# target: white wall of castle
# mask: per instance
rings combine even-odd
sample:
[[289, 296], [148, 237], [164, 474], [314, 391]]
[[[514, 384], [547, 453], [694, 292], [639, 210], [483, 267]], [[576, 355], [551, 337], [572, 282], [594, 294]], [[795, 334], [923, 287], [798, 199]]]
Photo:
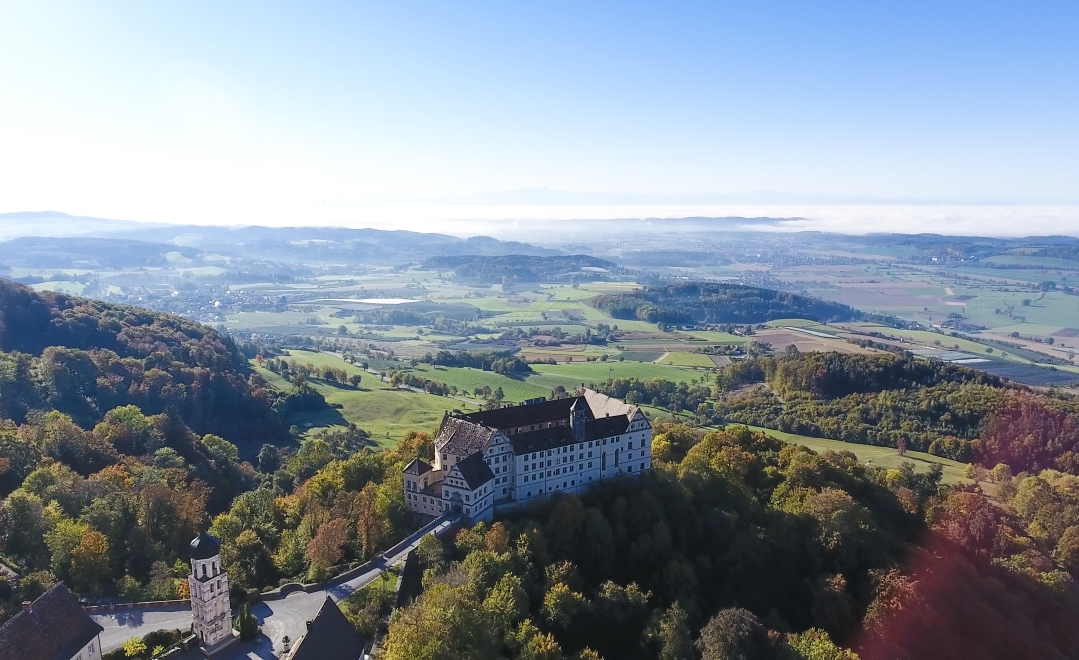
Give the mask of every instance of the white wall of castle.
[[[605, 438], [577, 442], [553, 448], [516, 455], [510, 437], [501, 432], [496, 435], [482, 454], [495, 476], [485, 489], [490, 492], [492, 503], [521, 505], [535, 498], [562, 492], [580, 492], [601, 480], [625, 476], [634, 476], [650, 470], [652, 430], [644, 415], [637, 411], [625, 432]], [[488, 494], [482, 487], [474, 491], [468, 490], [463, 481], [448, 478], [455, 473], [451, 468], [465, 457], [442, 453], [436, 445], [435, 469], [421, 476], [405, 475], [406, 505], [416, 513], [438, 516], [457, 505], [475, 519], [490, 519]], [[442, 480], [441, 498], [420, 494], [421, 484], [434, 483]]]

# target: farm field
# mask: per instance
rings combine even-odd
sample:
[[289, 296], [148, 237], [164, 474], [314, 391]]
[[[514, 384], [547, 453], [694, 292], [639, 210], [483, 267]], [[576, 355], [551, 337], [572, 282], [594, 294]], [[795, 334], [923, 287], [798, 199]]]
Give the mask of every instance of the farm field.
[[561, 385], [569, 389], [583, 384], [604, 382], [612, 375], [616, 378], [661, 379], [689, 382], [703, 377], [711, 379], [710, 373], [666, 365], [648, 363], [607, 361], [609, 362], [573, 363], [553, 365], [536, 364], [531, 366], [537, 373], [529, 376], [526, 382], [543, 387], [549, 392], [551, 388]]
[[422, 364], [407, 369], [415, 374], [433, 380], [456, 386], [463, 396], [472, 398], [474, 389], [486, 385], [493, 389], [502, 388], [508, 402], [518, 402], [537, 397], [545, 397], [550, 393], [550, 389], [533, 384], [523, 379], [515, 378], [487, 371], [463, 367], [449, 367]]
[[[352, 423], [368, 432], [373, 440], [382, 447], [391, 448], [411, 429], [434, 434], [446, 410], [459, 409], [466, 412], [475, 412], [478, 408], [455, 399], [391, 388], [387, 383], [382, 383], [372, 374], [368, 374], [360, 389], [332, 385], [318, 381], [311, 381], [312, 387], [320, 392], [330, 404], [340, 404], [342, 408], [314, 413], [304, 412], [293, 414], [285, 422], [299, 426], [305, 436], [318, 430]], [[287, 388], [289, 384], [267, 370], [256, 367], [260, 374], [280, 387]]]
[[709, 356], [701, 353], [696, 353], [680, 351], [668, 352], [656, 361], [657, 364], [661, 364], [688, 367], [714, 369], [715, 365]]
[[962, 483], [973, 483], [965, 476], [966, 464], [922, 452], [908, 451], [905, 456], [899, 456], [894, 448], [849, 443], [833, 440], [809, 437], [761, 427], [748, 426], [751, 430], [760, 431], [788, 443], [804, 445], [820, 453], [827, 451], [849, 451], [855, 454], [860, 462], [866, 463], [870, 462], [874, 465], [891, 469], [897, 468], [904, 462], [912, 462], [915, 466], [916, 472], [923, 473], [929, 470], [930, 466], [935, 463], [943, 467], [943, 482], [947, 484]]

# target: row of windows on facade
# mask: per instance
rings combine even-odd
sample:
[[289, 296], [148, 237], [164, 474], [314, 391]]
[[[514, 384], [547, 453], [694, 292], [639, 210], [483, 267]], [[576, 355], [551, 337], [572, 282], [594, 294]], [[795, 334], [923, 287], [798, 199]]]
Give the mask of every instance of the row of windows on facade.
[[[634, 466], [630, 465], [626, 469], [627, 473], [634, 473]], [[555, 490], [559, 490], [557, 483], [556, 482], [555, 486], [548, 488], [548, 492]], [[572, 487], [576, 485], [575, 480], [569, 480], [569, 486]], [[542, 495], [545, 491], [541, 488], [537, 491], [537, 495]], [[532, 491], [526, 491], [526, 497], [532, 497]], [[642, 463], [639, 471], [643, 471], [646, 466]], [[562, 484], [562, 488], [566, 488], [568, 483], [564, 481]], [[588, 482], [592, 482], [593, 478], [588, 476]], [[582, 481], [582, 485], [586, 482]]]
[[[597, 447], [608, 444], [608, 440], [613, 444], [619, 443], [623, 440], [620, 435], [613, 438], [605, 438], [601, 440], [578, 443], [576, 449], [580, 450], [585, 448], [585, 444], [589, 448]], [[546, 450], [546, 455], [551, 456], [575, 450], [572, 444], [554, 449]], [[503, 462], [510, 460], [508, 454], [501, 454], [484, 460], [490, 465]], [[537, 455], [542, 456], [544, 451], [531, 452], [531, 457], [527, 451], [520, 457], [525, 460], [532, 460], [537, 459]], [[626, 438], [628, 442], [628, 449], [633, 449], [633, 436], [631, 435]], [[442, 459], [445, 463], [449, 461], [449, 454], [443, 452]], [[642, 447], [644, 444], [644, 440], [642, 435]]]
[[[545, 475], [542, 471], [538, 474], [529, 474], [523, 475], [523, 481], [526, 482], [534, 481], [545, 476], [550, 477], [554, 475], [572, 473], [576, 471], [582, 471], [586, 469], [593, 469], [594, 462], [590, 461], [586, 467], [582, 466], [576, 469], [577, 465], [568, 465], [568, 467], [562, 467], [560, 473], [558, 468], [551, 470], [547, 470]], [[545, 467], [541, 465], [536, 469], [536, 464], [532, 464], [533, 470]], [[629, 460], [633, 458], [632, 452], [625, 460]], [[641, 452], [641, 458], [644, 458], [645, 454]], [[627, 470], [632, 472], [632, 466]], [[616, 460], [615, 467], [618, 467], [618, 463]], [[548, 462], [548, 467], [550, 467], [550, 462]]]
[[[562, 468], [560, 474], [558, 470], [546, 472], [546, 477], [551, 477], [574, 472], [574, 465], [567, 468]], [[422, 500], [424, 504], [428, 503], [427, 497], [416, 495], [409, 493], [405, 497], [411, 500], [418, 501]], [[533, 481], [545, 475], [542, 474], [538, 475], [525, 475], [524, 482]], [[431, 505], [437, 505], [438, 508], [443, 508], [443, 501], [431, 496]], [[633, 473], [635, 465], [628, 465], [626, 468], [627, 473]], [[643, 471], [646, 467], [646, 463], [641, 463], [637, 471]], [[532, 491], [527, 491], [526, 497], [532, 497]], [[538, 490], [537, 494], [543, 494], [543, 488]], [[504, 488], [502, 494], [507, 494], [508, 489]], [[589, 462], [588, 468], [592, 469], [593, 463]], [[571, 480], [570, 485], [575, 485], [575, 480]], [[593, 477], [588, 477], [588, 482], [592, 481]], [[558, 489], [556, 484], [551, 490]], [[468, 501], [468, 495], [466, 495], [464, 500]], [[562, 487], [566, 487], [565, 481]], [[642, 452], [642, 459], [645, 454]]]

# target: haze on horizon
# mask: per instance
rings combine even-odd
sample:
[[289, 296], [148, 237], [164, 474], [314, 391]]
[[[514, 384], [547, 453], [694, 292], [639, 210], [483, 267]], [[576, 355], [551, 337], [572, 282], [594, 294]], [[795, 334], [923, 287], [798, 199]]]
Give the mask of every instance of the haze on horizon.
[[0, 213], [51, 209], [77, 215], [171, 223], [366, 226], [460, 233], [535, 230], [540, 221], [632, 217], [740, 216], [799, 217], [784, 228], [1012, 235], [1079, 233], [1079, 129], [1079, 7], [1073, 3], [908, 3], [904, 5], [736, 3], [630, 4], [368, 3], [190, 3], [180, 6], [127, 3], [15, 3], [0, 10]]

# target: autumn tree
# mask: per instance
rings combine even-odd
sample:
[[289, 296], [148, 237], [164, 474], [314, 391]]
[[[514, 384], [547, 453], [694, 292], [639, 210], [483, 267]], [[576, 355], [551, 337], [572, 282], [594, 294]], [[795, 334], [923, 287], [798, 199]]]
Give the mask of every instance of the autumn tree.
[[71, 565], [70, 572], [73, 585], [78, 589], [85, 591], [89, 591], [101, 584], [109, 582], [109, 545], [104, 535], [96, 531], [88, 530], [81, 538], [78, 545], [71, 553]]
[[357, 504], [358, 514], [357, 531], [361, 541], [364, 557], [369, 558], [374, 555], [379, 543], [386, 531], [386, 521], [379, 508], [379, 490], [374, 484], [368, 484], [360, 492]]
[[342, 559], [344, 547], [348, 540], [347, 522], [343, 519], [334, 519], [320, 526], [315, 536], [307, 545], [306, 554], [310, 561], [321, 568], [328, 568], [337, 564]]

